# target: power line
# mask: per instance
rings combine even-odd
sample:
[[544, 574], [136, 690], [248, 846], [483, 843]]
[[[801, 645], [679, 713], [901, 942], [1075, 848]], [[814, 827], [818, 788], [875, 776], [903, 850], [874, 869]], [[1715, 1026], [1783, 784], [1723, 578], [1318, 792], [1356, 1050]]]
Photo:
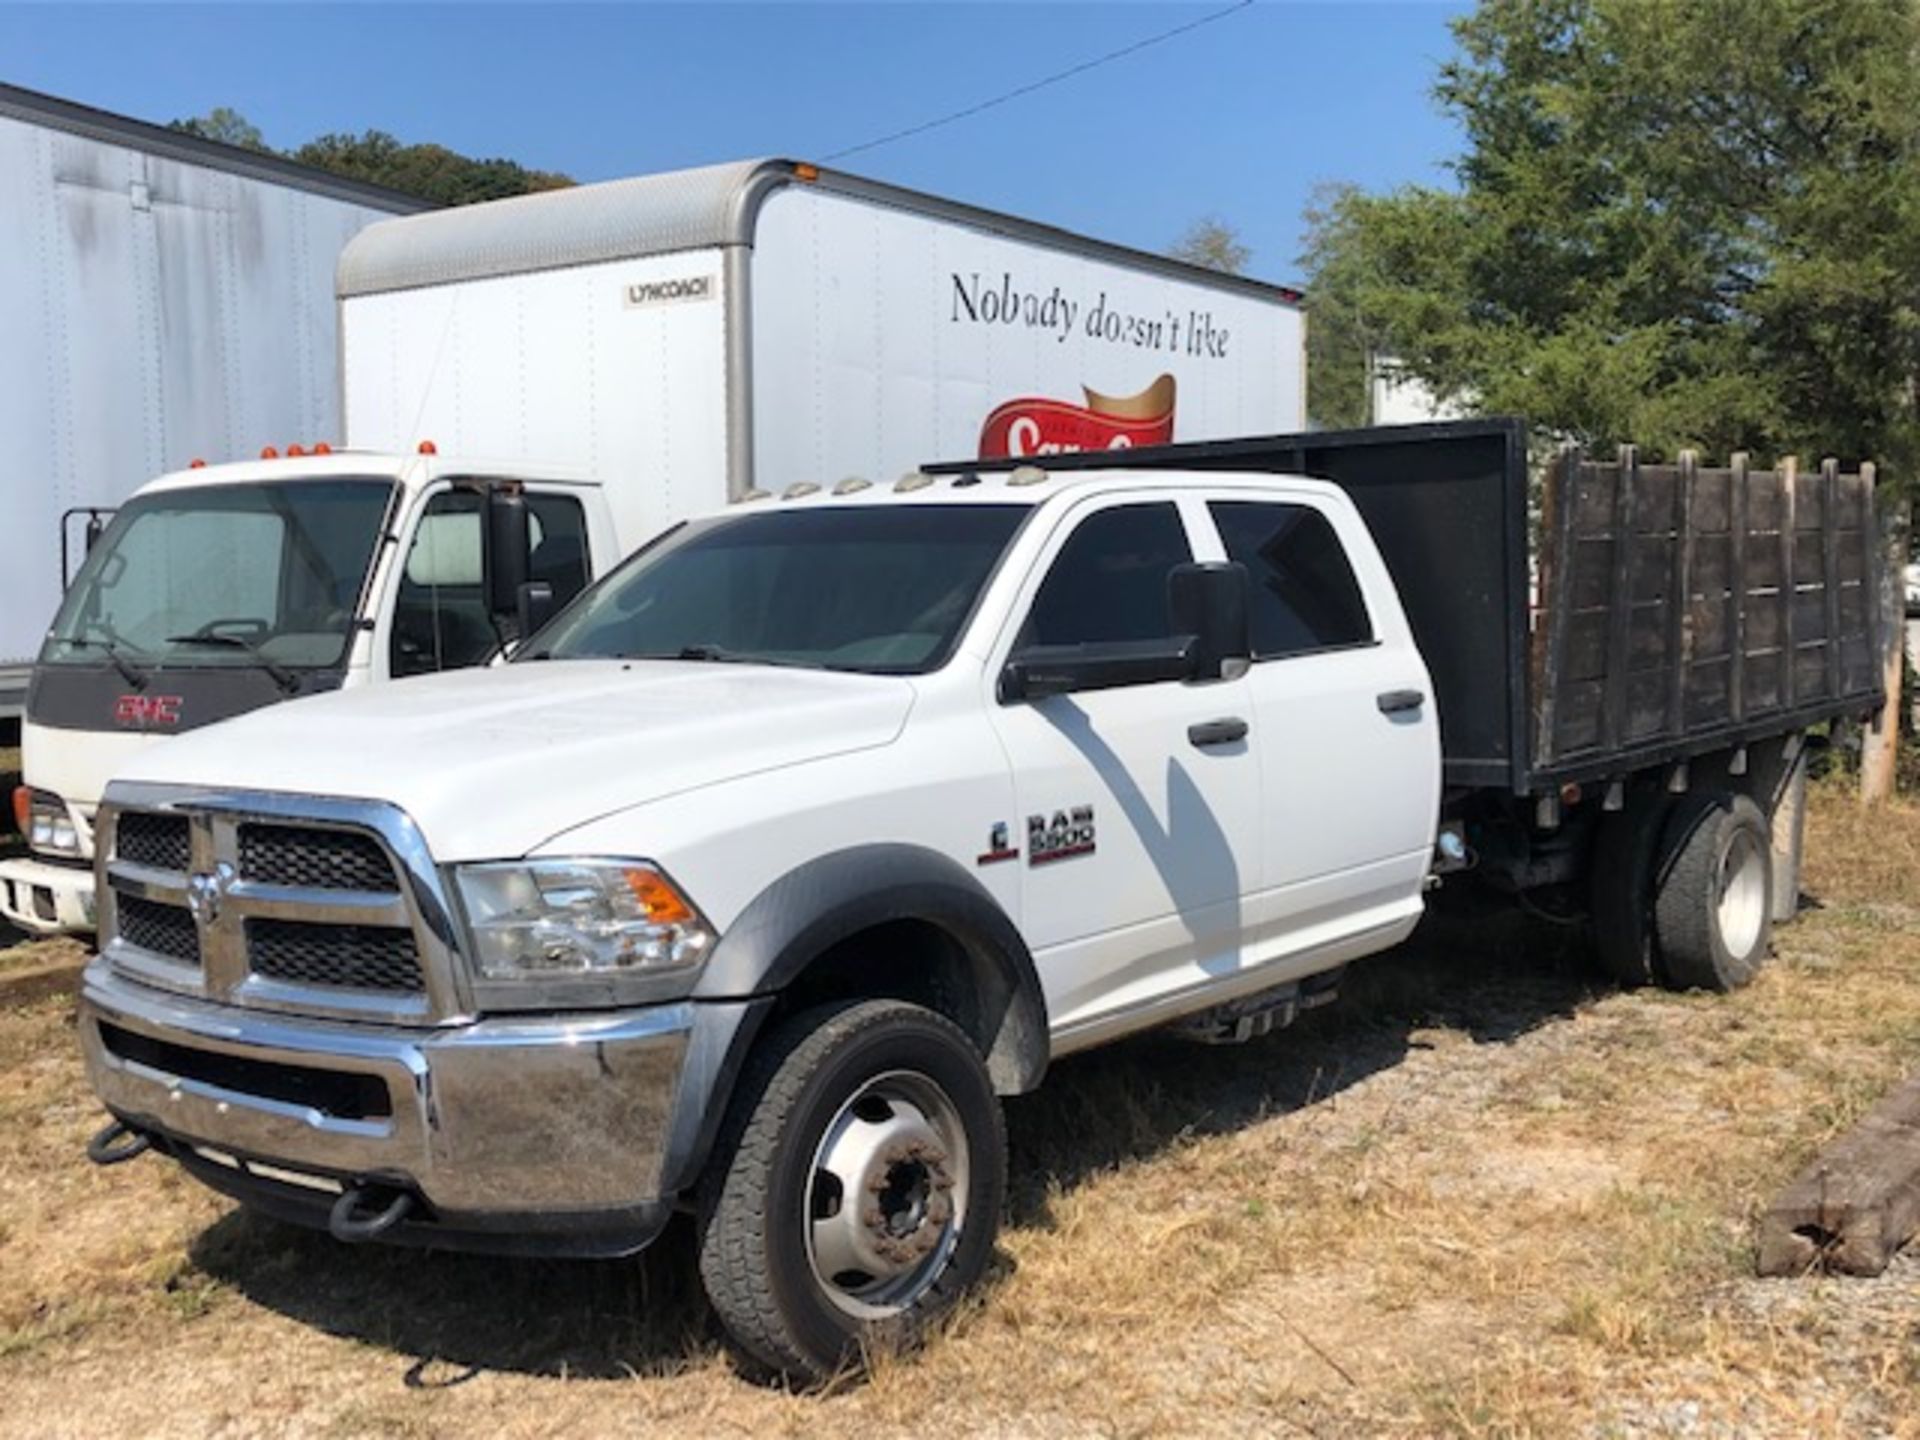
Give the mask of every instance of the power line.
[[827, 154], [822, 160], [830, 162], [938, 128], [973, 116], [1213, 23], [1250, 6], [1254, 0], [1237, 0], [1233, 4], [1192, 21], [1138, 41], [955, 112]]

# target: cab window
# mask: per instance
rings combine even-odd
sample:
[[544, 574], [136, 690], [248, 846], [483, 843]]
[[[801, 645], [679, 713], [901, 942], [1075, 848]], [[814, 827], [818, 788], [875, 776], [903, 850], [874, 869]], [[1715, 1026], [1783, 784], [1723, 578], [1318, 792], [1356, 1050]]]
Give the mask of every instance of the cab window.
[[1277, 502], [1215, 501], [1208, 506], [1229, 559], [1245, 565], [1250, 577], [1249, 615], [1254, 659], [1266, 659], [1370, 643], [1374, 636], [1362, 593], [1340, 540], [1325, 516], [1311, 506]]
[[1019, 647], [1158, 640], [1173, 635], [1169, 601], [1169, 572], [1192, 559], [1185, 531], [1173, 501], [1122, 505], [1098, 511], [1080, 523], [1059, 551], [1036, 596], [1019, 638]]

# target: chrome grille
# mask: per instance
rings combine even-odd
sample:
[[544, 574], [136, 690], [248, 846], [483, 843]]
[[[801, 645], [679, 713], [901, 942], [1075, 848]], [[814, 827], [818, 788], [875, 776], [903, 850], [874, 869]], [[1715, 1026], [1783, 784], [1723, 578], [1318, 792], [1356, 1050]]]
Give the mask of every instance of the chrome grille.
[[255, 792], [208, 792], [182, 787], [117, 784], [110, 787], [98, 823], [107, 864], [99, 911], [103, 953], [115, 967], [152, 985], [260, 1009], [414, 1024], [451, 1022], [472, 1013], [457, 964], [455, 931], [438, 872], [413, 821], [395, 807], [378, 803]]
[[239, 827], [240, 875], [245, 879], [276, 885], [321, 889], [392, 892], [398, 888], [394, 867], [377, 839], [368, 834], [279, 824], [249, 823]]
[[190, 839], [188, 822], [184, 816], [133, 812], [121, 817], [115, 844], [115, 857], [130, 863], [175, 873], [185, 873], [190, 867]]
[[200, 965], [200, 948], [196, 924], [190, 912], [184, 908], [128, 895], [120, 898], [118, 906], [119, 933], [131, 944], [171, 960], [195, 966]]
[[325, 924], [269, 919], [249, 919], [246, 923], [247, 949], [252, 973], [298, 984], [409, 992], [422, 989], [423, 978], [412, 932], [375, 926]]

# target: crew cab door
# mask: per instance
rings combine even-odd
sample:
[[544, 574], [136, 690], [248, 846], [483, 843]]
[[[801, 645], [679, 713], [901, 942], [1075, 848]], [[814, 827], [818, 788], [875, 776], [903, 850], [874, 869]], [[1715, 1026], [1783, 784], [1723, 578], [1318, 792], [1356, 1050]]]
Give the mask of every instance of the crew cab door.
[[1413, 642], [1387, 571], [1356, 512], [1317, 487], [1293, 492], [1266, 488], [1210, 493], [1205, 506], [1227, 558], [1247, 567], [1253, 660], [1248, 676], [1261, 774], [1262, 881], [1247, 908], [1251, 944], [1266, 958], [1341, 945], [1356, 936], [1410, 924], [1419, 915], [1437, 816], [1440, 769], [1438, 725], [1426, 668]]
[[[1022, 869], [1022, 926], [1036, 961], [1057, 1043], [1128, 1027], [1239, 964], [1242, 893], [1257, 888], [1261, 871], [1258, 765], [1246, 735], [1253, 697], [1242, 678], [1204, 682], [1159, 681], [1022, 700], [988, 699], [988, 709], [1011, 763], [1018, 814], [1009, 818], [1008, 846]], [[1147, 641], [1169, 637], [1168, 572], [1194, 558], [1189, 522], [1205, 523], [1204, 511], [1171, 496], [1132, 494], [1093, 500], [1069, 513], [1028, 580], [988, 669], [990, 685], [1021, 646]]]

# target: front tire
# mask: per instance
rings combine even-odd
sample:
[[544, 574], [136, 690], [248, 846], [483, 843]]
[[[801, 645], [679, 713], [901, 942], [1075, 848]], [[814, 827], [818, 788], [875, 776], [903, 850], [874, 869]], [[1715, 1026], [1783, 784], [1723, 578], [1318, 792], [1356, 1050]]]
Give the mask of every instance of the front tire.
[[1772, 843], [1770, 826], [1756, 803], [1745, 795], [1705, 792], [1684, 797], [1669, 817], [1664, 848], [1667, 860], [1658, 879], [1655, 920], [1661, 962], [1672, 987], [1729, 991], [1749, 983], [1763, 963], [1769, 944], [1772, 909]]
[[715, 1158], [716, 1177], [702, 1210], [700, 1265], [705, 1290], [731, 1337], [747, 1355], [780, 1373], [810, 1382], [825, 1379], [871, 1344], [909, 1344], [981, 1277], [992, 1252], [1005, 1195], [1006, 1157], [1002, 1113], [981, 1057], [965, 1033], [934, 1011], [900, 1001], [868, 999], [822, 1007], [788, 1019], [766, 1038], [743, 1081]]

